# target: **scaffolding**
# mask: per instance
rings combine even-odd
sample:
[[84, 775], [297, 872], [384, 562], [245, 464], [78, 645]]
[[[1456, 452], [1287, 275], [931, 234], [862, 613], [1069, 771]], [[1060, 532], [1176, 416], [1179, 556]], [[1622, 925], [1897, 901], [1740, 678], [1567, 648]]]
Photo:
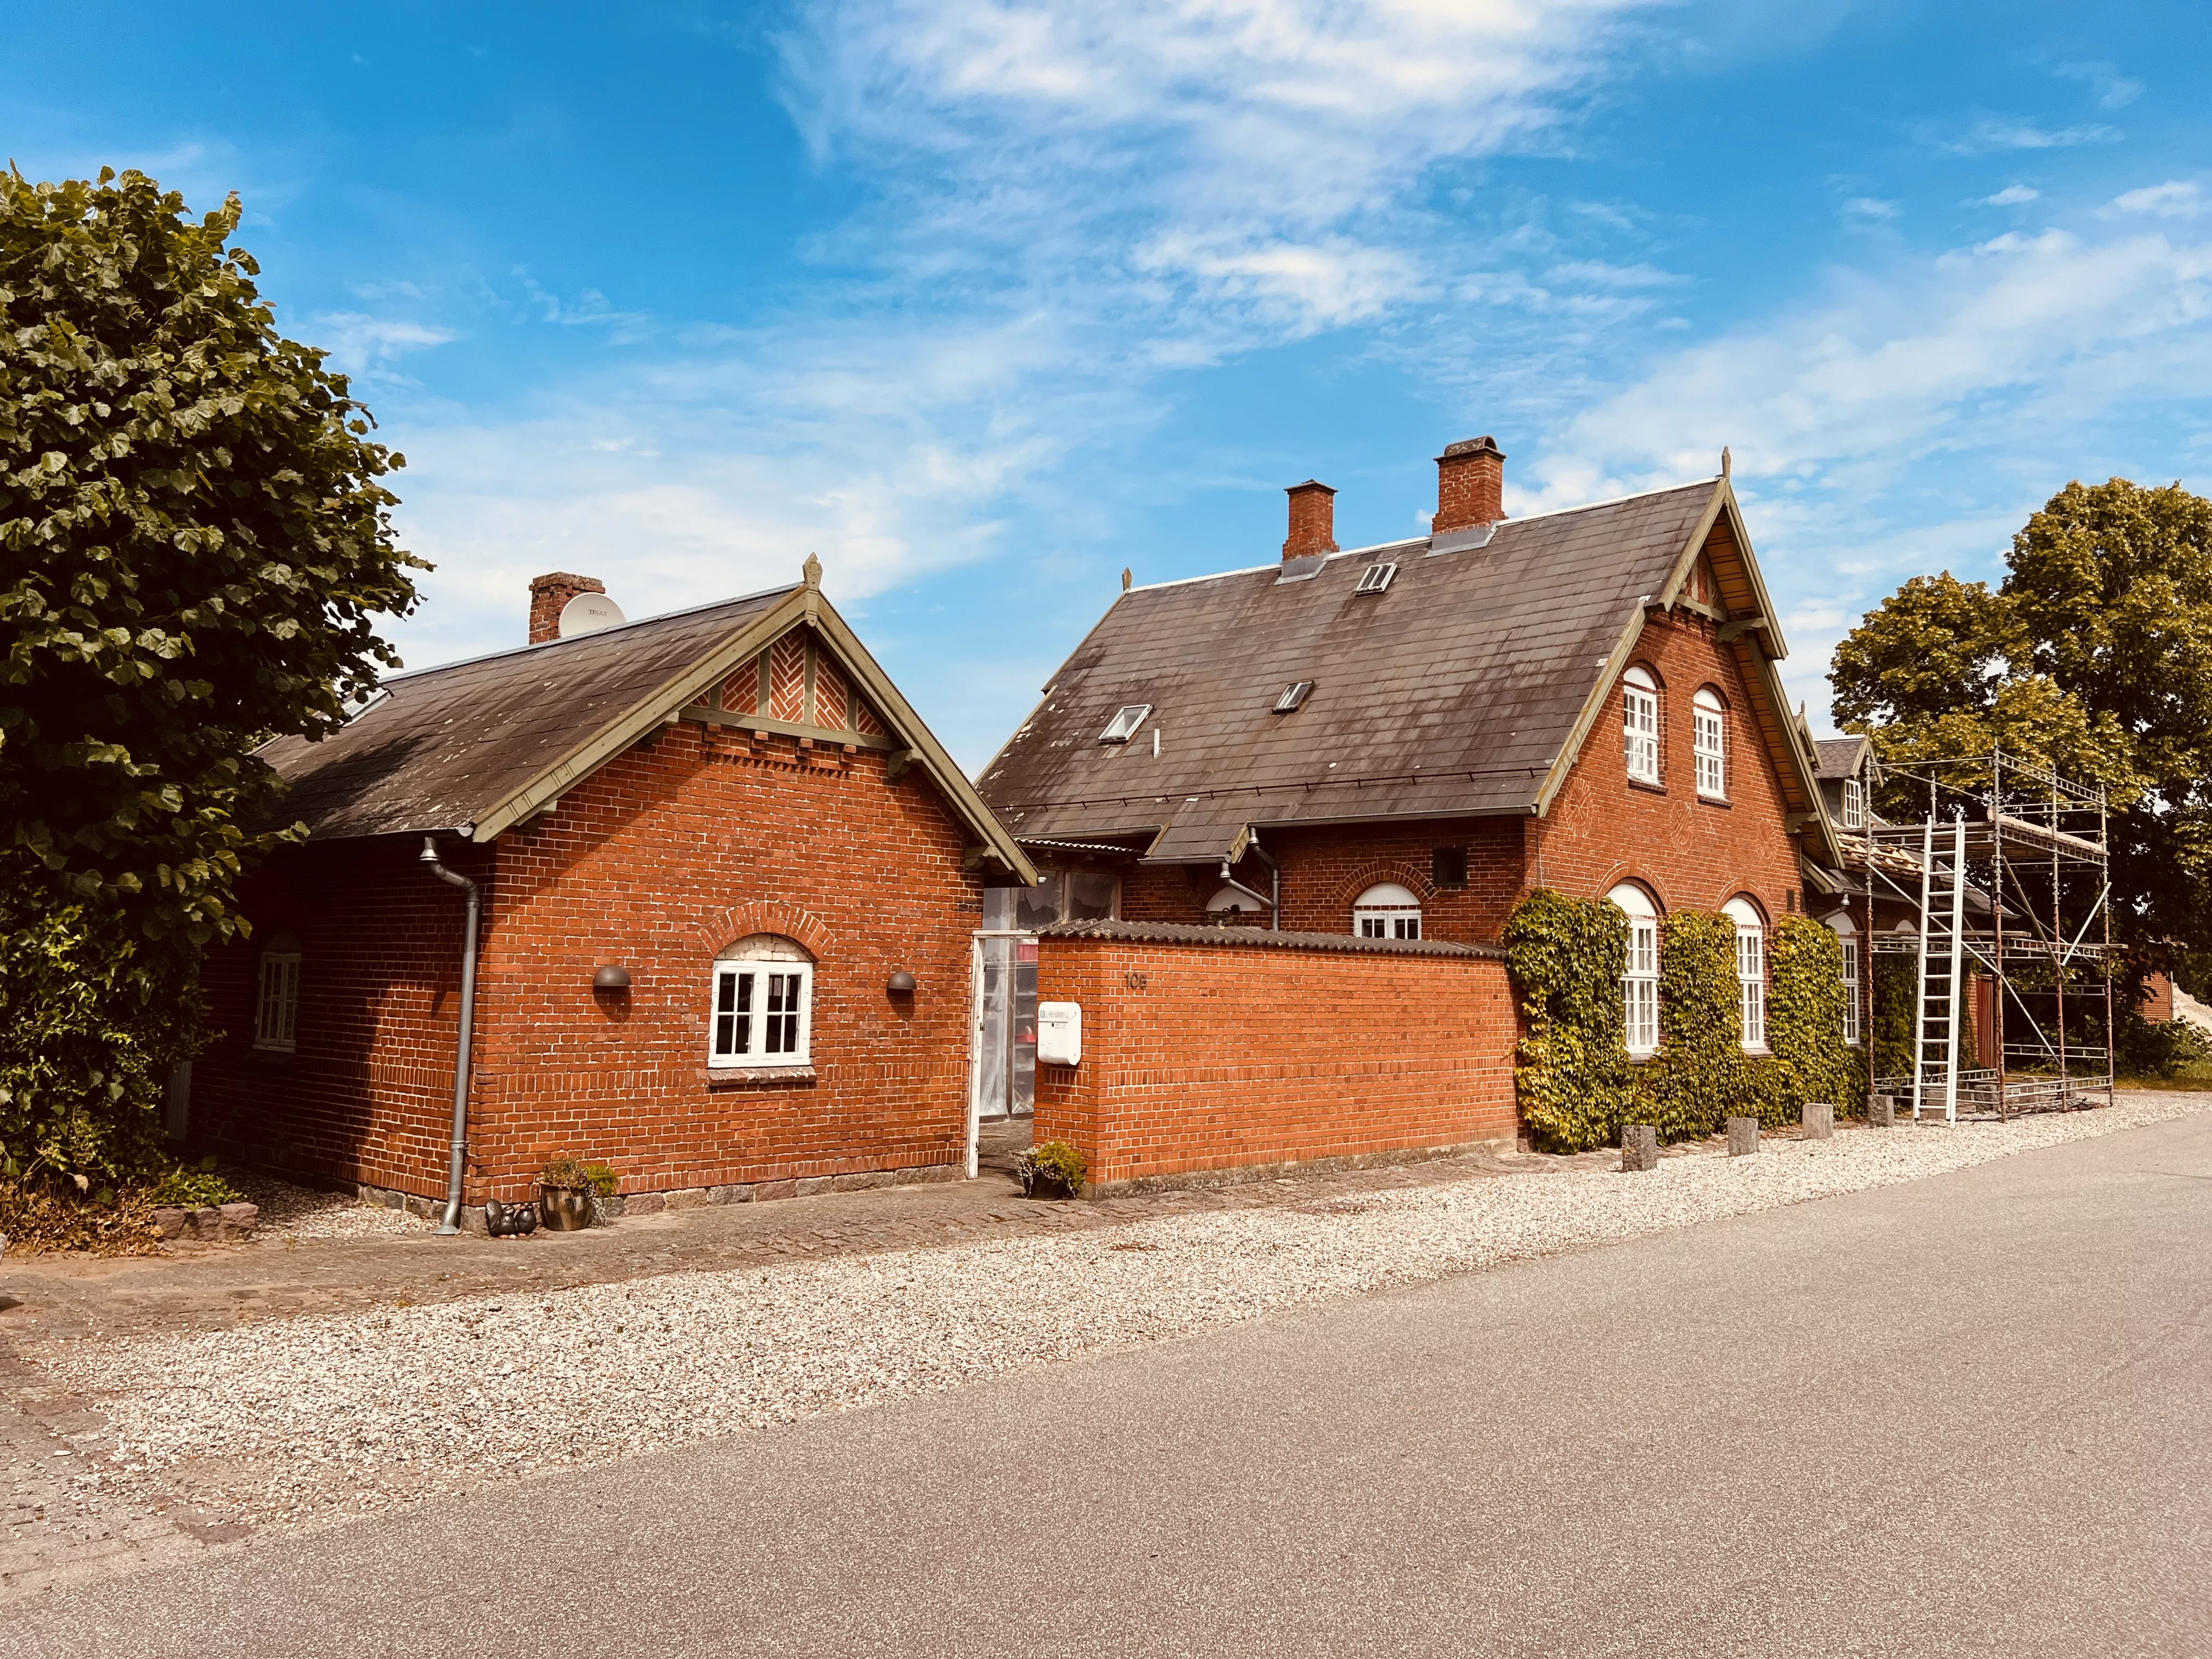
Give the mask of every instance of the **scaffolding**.
[[[2107, 801], [2104, 789], [2080, 785], [2022, 757], [1995, 750], [1985, 755], [1884, 764], [1886, 800], [1923, 809], [1918, 822], [1871, 822], [1848, 852], [1866, 873], [1867, 929], [1872, 955], [1916, 957], [1911, 1071], [1874, 1079], [1874, 1091], [1911, 1103], [1915, 1120], [1948, 1122], [2112, 1103], [2114, 1034]], [[1903, 931], [1876, 932], [1873, 904], [1882, 891], [1911, 905], [1917, 925]], [[1976, 976], [1988, 986], [1986, 1026], [1978, 1018]], [[1965, 1041], [1974, 1034], [1971, 1064]]]

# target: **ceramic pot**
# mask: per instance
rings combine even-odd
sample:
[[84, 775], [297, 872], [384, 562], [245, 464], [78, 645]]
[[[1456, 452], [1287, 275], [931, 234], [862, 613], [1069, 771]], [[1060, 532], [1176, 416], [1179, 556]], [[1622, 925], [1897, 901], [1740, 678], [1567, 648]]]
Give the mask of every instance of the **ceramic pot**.
[[551, 1231], [571, 1231], [586, 1229], [592, 1222], [592, 1196], [590, 1193], [541, 1187], [539, 1209], [544, 1224]]

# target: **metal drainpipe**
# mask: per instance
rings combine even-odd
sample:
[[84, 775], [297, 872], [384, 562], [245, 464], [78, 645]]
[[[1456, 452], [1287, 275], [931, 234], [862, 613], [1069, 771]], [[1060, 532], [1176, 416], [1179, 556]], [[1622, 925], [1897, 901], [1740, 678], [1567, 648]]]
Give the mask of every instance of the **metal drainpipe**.
[[420, 858], [441, 880], [465, 890], [467, 896], [459, 1037], [455, 1071], [447, 1203], [439, 1231], [442, 1237], [458, 1234], [462, 1200], [472, 1044], [472, 1033], [481, 896], [477, 882], [443, 866], [438, 859], [434, 836], [425, 835]]
[[1248, 844], [1248, 852], [1260, 858], [1269, 869], [1271, 877], [1271, 931], [1281, 931], [1280, 906], [1280, 872], [1279, 865], [1258, 843], [1255, 832]]

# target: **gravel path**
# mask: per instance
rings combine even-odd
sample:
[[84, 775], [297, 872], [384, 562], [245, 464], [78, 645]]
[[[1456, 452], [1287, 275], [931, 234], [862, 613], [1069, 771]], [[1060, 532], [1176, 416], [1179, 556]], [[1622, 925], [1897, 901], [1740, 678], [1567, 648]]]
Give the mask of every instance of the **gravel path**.
[[189, 1490], [195, 1504], [263, 1524], [386, 1509], [426, 1495], [551, 1466], [593, 1462], [968, 1382], [1006, 1371], [1214, 1328], [1293, 1308], [1670, 1228], [1901, 1182], [2205, 1109], [2206, 1096], [2136, 1095], [2111, 1109], [1946, 1129], [1852, 1130], [1828, 1141], [1770, 1141], [1758, 1158], [1675, 1157], [1637, 1176], [1586, 1168], [1389, 1192], [1308, 1206], [1166, 1217], [1127, 1228], [645, 1280], [121, 1343], [87, 1341], [57, 1358], [51, 1371], [106, 1412], [113, 1455], [91, 1473], [114, 1494]]
[[226, 1178], [260, 1209], [258, 1230], [252, 1242], [257, 1244], [280, 1243], [287, 1239], [317, 1238], [343, 1239], [388, 1236], [434, 1231], [434, 1224], [397, 1208], [367, 1204], [356, 1196], [305, 1188], [260, 1172], [234, 1168], [225, 1170]]

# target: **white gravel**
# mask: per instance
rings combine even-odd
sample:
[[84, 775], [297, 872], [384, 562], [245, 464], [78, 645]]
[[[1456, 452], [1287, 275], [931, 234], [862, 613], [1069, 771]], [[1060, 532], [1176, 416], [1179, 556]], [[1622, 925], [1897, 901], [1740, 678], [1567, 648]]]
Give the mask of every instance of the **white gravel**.
[[305, 1188], [260, 1172], [232, 1169], [225, 1171], [226, 1177], [260, 1209], [254, 1244], [280, 1243], [288, 1239], [341, 1239], [401, 1235], [433, 1230], [435, 1224], [392, 1206], [368, 1204], [354, 1195]]
[[1642, 1176], [1589, 1168], [1390, 1190], [1300, 1208], [1247, 1209], [1160, 1218], [1126, 1228], [713, 1273], [123, 1342], [87, 1341], [55, 1364], [57, 1376], [100, 1400], [120, 1450], [99, 1480], [143, 1492], [164, 1481], [264, 1523], [387, 1508], [427, 1494], [552, 1466], [586, 1464], [936, 1389], [1024, 1368], [1226, 1326], [1274, 1312], [1611, 1240], [1905, 1181], [2204, 1109], [2205, 1096], [2137, 1095], [2109, 1109], [1954, 1128], [1843, 1132], [1829, 1142], [1770, 1141], [1757, 1158], [1673, 1157]]

